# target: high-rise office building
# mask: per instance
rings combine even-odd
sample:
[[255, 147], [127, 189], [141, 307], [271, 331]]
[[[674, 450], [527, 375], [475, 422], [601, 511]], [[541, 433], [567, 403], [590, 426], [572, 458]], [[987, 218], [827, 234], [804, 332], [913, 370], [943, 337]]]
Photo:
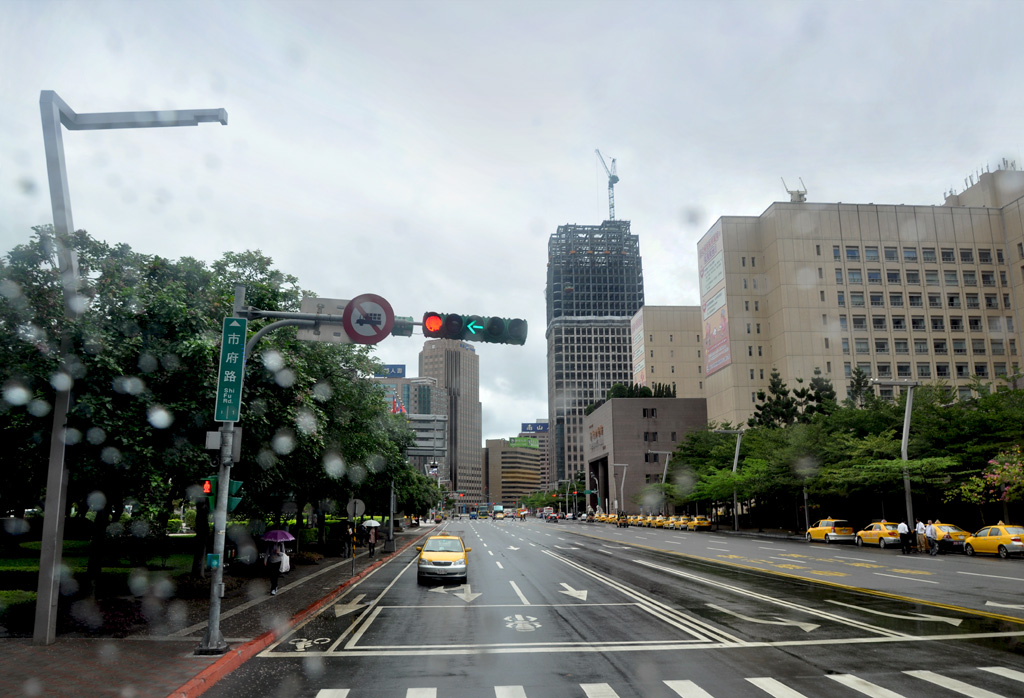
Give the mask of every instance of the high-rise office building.
[[550, 464], [551, 463], [550, 435], [548, 419], [538, 419], [533, 422], [523, 422], [519, 437], [537, 438], [541, 460], [540, 473], [540, 483], [539, 488], [545, 490], [553, 488], [555, 479], [552, 475]]
[[630, 221], [608, 220], [598, 226], [560, 225], [549, 241], [546, 296], [547, 314], [546, 340], [547, 344], [549, 418], [552, 447], [552, 468], [556, 481], [571, 478], [585, 468], [583, 448], [584, 409], [605, 397], [612, 384], [632, 384], [633, 372], [631, 357], [630, 320], [644, 304], [644, 285], [638, 237], [630, 232]]
[[[513, 441], [506, 439], [488, 439], [483, 450], [483, 459], [486, 482], [486, 500], [492, 504], [502, 504], [510, 509], [521, 503], [525, 497], [540, 490], [541, 453], [536, 437], [523, 437]], [[530, 445], [520, 445], [517, 441], [530, 442]]]
[[945, 382], [955, 396], [970, 397], [972, 380], [997, 381], [1020, 372], [1021, 316], [1017, 311], [1024, 305], [1024, 172], [1009, 168], [983, 174], [961, 194], [949, 194], [942, 206], [809, 203], [800, 198], [770, 205], [760, 216], [726, 216], [719, 219], [698, 243], [701, 291], [704, 392], [709, 420], [743, 424], [754, 411], [757, 391], [766, 389], [773, 367], [792, 389], [798, 378], [809, 381], [817, 368], [832, 381], [840, 401], [846, 397], [850, 377], [856, 367], [878, 382], [879, 394], [892, 397], [902, 384]]
[[632, 319], [633, 384], [650, 387], [655, 384], [667, 385], [674, 390], [676, 397], [703, 397], [703, 372], [704, 356], [702, 342], [701, 308], [694, 306], [647, 306], [640, 309]]
[[453, 491], [465, 492], [463, 500], [467, 505], [483, 503], [483, 471], [481, 455], [482, 433], [482, 410], [479, 394], [479, 357], [472, 345], [458, 340], [438, 339], [426, 341], [419, 357], [419, 376], [435, 378], [439, 390], [445, 395], [448, 420], [447, 459], [439, 475], [443, 484]]

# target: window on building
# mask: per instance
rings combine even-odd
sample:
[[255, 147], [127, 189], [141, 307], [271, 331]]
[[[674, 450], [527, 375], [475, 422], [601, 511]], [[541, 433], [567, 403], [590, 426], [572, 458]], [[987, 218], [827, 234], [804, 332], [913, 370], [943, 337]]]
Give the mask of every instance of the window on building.
[[963, 286], [977, 286], [977, 277], [976, 272], [968, 270], [963, 271]]
[[816, 255], [819, 256], [821, 255], [821, 246], [820, 244], [816, 244], [815, 246], [816, 250]]
[[750, 301], [746, 300], [744, 302], [744, 309], [745, 311], [749, 311], [750, 307], [749, 306], [749, 302]]
[[820, 297], [820, 301], [823, 302], [825, 301], [825, 292], [824, 290], [820, 290], [819, 293]]
[[884, 247], [884, 257], [885, 261], [898, 261], [898, 251], [896, 247]]
[[759, 357], [762, 356], [762, 346], [758, 344], [757, 351]]
[[941, 362], [937, 362], [935, 366], [935, 373], [937, 378], [950, 378], [950, 368], [948, 363]]
[[952, 339], [953, 353], [955, 355], [963, 355], [967, 353], [966, 343], [966, 339]]
[[904, 331], [907, 329], [906, 324], [906, 320], [904, 316], [892, 316], [892, 327], [894, 331]]
[[864, 293], [859, 291], [855, 291], [850, 293], [850, 303], [851, 307], [864, 307], [865, 301]]
[[1000, 339], [991, 339], [991, 354], [1000, 356], [1005, 355], [1005, 349], [1004, 340]]
[[837, 303], [839, 307], [845, 307], [845, 296], [844, 292], [840, 291], [841, 292], [837, 292]]
[[745, 277], [743, 280], [743, 289], [747, 289], [748, 287], [748, 281]]
[[917, 248], [913, 247], [904, 247], [903, 252], [903, 256], [904, 262], [909, 263], [916, 263], [918, 260], [918, 255]]
[[894, 352], [897, 354], [909, 354], [909, 344], [908, 340], [904, 339], [893, 339]]
[[848, 328], [847, 323], [847, 315], [840, 315], [839, 319], [840, 321], [840, 329], [845, 332]]
[[899, 285], [901, 282], [901, 275], [899, 270], [886, 270], [886, 278], [888, 283], [894, 285]]
[[921, 316], [913, 316], [911, 319], [911, 327], [912, 331], [926, 331], [926, 325], [925, 318]]
[[869, 349], [869, 342], [867, 338], [856, 338], [854, 344], [854, 348], [857, 354], [864, 354], [868, 353]]
[[959, 309], [961, 306], [961, 298], [959, 293], [953, 293], [951, 294], [947, 294], [947, 306], [950, 308], [954, 308]]
[[863, 331], [867, 329], [867, 320], [866, 316], [862, 315], [854, 315], [853, 318], [853, 329], [856, 331]]
[[880, 285], [882, 282], [882, 273], [880, 269], [869, 269], [867, 272], [868, 283], [872, 285]]
[[931, 329], [934, 331], [945, 331], [945, 322], [943, 316], [931, 316]]
[[967, 309], [976, 309], [980, 308], [979, 294], [975, 293], [967, 293], [965, 297], [966, 301], [965, 304]]
[[918, 293], [909, 293], [908, 296], [908, 305], [911, 307], [924, 307], [923, 298], [922, 294]]
[[906, 273], [906, 283], [913, 285], [920, 285], [920, 275], [919, 271], [913, 270], [908, 270]]
[[978, 332], [982, 331], [982, 323], [980, 317], [968, 317], [968, 328], [970, 332]]
[[746, 333], [749, 334], [751, 333], [751, 323], [746, 323]]
[[889, 305], [892, 307], [903, 307], [903, 297], [902, 293], [889, 293]]
[[911, 378], [911, 367], [909, 363], [897, 363], [897, 378]]
[[925, 270], [925, 281], [926, 285], [933, 286], [939, 286], [939, 278], [937, 270]]
[[953, 248], [941, 248], [941, 261], [945, 263], [955, 263], [955, 254]]
[[931, 368], [930, 364], [926, 363], [917, 363], [917, 378], [927, 379], [931, 377]]
[[933, 263], [937, 261], [937, 257], [935, 248], [929, 247], [924, 247], [921, 251], [922, 255], [921, 256], [923, 263]]
[[1002, 249], [997, 249], [996, 252], [997, 263], [1001, 264], [1004, 263], [1004, 253]]
[[928, 354], [928, 341], [925, 339], [914, 339], [914, 354]]
[[841, 338], [842, 352], [844, 354], [849, 354], [850, 350], [849, 339], [847, 338]]
[[764, 378], [764, 369], [762, 368], [760, 369], [759, 370], [759, 375], [761, 380], [765, 379]]
[[991, 249], [978, 249], [978, 259], [979, 263], [986, 264], [992, 264], [992, 253]]
[[754, 380], [755, 376], [755, 369], [751, 368], [750, 370], [749, 368], [749, 376], [750, 380]]
[[760, 301], [756, 300], [754, 302], [754, 308], [755, 312], [759, 311], [759, 302]]
[[[833, 251], [834, 261], [841, 261], [840, 247], [837, 245], [833, 245]], [[1022, 252], [1022, 257], [1024, 257], [1024, 252]]]
[[934, 339], [933, 342], [933, 353], [939, 355], [944, 355], [948, 353], [947, 348], [947, 343], [945, 339]]
[[761, 325], [760, 323], [756, 323], [756, 334], [760, 334], [761, 332]]
[[876, 262], [880, 260], [879, 254], [879, 250], [877, 246], [866, 246], [865, 249], [865, 261], [872, 262]]
[[742, 267], [746, 267], [746, 258], [744, 255], [741, 259], [741, 265]]
[[824, 348], [829, 350], [830, 346], [830, 341], [828, 337], [824, 337]]
[[846, 249], [846, 257], [847, 261], [860, 261], [860, 252], [859, 247], [847, 246]]
[[872, 329], [878, 331], [882, 331], [886, 330], [887, 326], [887, 320], [885, 316], [872, 316]]
[[980, 378], [985, 379], [989, 377], [988, 363], [974, 363], [974, 369], [975, 375]]
[[942, 302], [940, 294], [936, 293], [929, 293], [928, 296], [928, 307], [933, 308], [942, 308]]
[[974, 259], [973, 250], [966, 248], [960, 248], [960, 259], [961, 263], [973, 263]]
[[889, 347], [888, 340], [884, 339], [875, 340], [874, 346], [874, 350], [876, 354], [889, 354]]
[[877, 368], [878, 378], [892, 378], [891, 365], [887, 363], [878, 363]]
[[972, 354], [977, 355], [986, 355], [986, 344], [984, 339], [971, 339], [971, 348]]
[[848, 272], [848, 277], [849, 283], [854, 284], [862, 284], [863, 280], [862, 271], [859, 269], [849, 269]]

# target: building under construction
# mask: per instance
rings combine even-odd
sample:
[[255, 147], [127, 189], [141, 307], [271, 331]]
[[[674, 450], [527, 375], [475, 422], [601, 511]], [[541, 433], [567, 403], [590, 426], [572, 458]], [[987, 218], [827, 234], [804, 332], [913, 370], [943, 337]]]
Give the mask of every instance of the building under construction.
[[550, 238], [546, 290], [549, 417], [552, 433], [552, 465], [556, 480], [570, 479], [585, 468], [583, 441], [583, 418], [586, 407], [604, 398], [612, 384], [632, 384], [631, 318], [644, 304], [644, 286], [638, 236], [631, 233], [629, 220], [606, 220], [599, 226], [561, 225]]

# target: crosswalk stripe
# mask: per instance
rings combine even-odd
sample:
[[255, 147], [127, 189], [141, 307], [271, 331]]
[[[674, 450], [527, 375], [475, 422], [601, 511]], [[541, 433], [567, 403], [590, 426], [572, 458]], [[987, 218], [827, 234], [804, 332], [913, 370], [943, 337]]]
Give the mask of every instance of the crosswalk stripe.
[[495, 686], [495, 698], [526, 698], [525, 692], [522, 686]]
[[757, 678], [747, 678], [746, 680], [775, 698], [806, 698], [804, 695], [772, 678], [768, 677], [761, 677]]
[[980, 670], [992, 673], [1003, 677], [1022, 682], [1024, 682], [1024, 672], [1012, 669], [1001, 667], [979, 667]]
[[317, 694], [316, 698], [347, 698], [350, 689], [320, 689]]
[[437, 698], [437, 688], [409, 688], [406, 693], [406, 698]]
[[582, 684], [580, 685], [588, 698], [619, 698], [617, 693], [606, 683], [601, 683], [599, 684]]
[[702, 689], [693, 682], [689, 680], [680, 680], [676, 681], [664, 681], [665, 685], [667, 686], [682, 698], [713, 698], [713, 696]]
[[840, 674], [836, 675], [827, 675], [828, 678], [857, 691], [872, 698], [904, 698], [902, 695], [881, 687], [855, 676], [848, 674]]
[[936, 685], [972, 698], [1003, 698], [1001, 695], [981, 688], [976, 687], [959, 680], [943, 676], [930, 671], [918, 670], [904, 671], [905, 674], [927, 681]]

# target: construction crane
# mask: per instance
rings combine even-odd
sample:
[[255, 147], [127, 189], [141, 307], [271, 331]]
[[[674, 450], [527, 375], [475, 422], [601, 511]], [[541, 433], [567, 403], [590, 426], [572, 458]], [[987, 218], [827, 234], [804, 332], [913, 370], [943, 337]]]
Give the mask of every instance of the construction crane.
[[616, 162], [615, 158], [611, 158], [611, 167], [609, 168], [599, 150], [595, 148], [595, 151], [608, 176], [609, 220], [615, 220], [614, 191], [614, 185], [620, 180], [616, 173]]

